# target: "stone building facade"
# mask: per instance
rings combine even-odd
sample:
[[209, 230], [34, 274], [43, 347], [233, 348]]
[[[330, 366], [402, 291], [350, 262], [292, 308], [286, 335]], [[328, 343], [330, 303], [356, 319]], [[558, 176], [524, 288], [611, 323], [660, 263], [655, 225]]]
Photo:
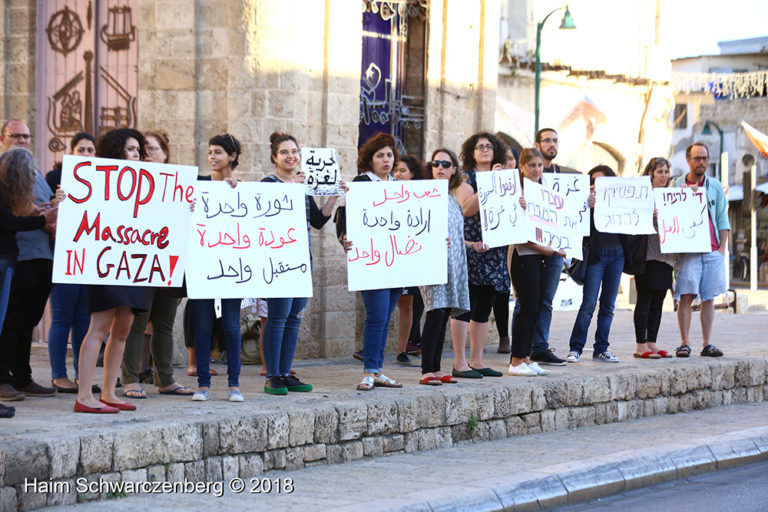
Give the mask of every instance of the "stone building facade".
[[[423, 43], [409, 46], [414, 61], [423, 63], [423, 106], [421, 158], [440, 145], [458, 150], [465, 137], [480, 129], [494, 129], [498, 59], [499, 0], [389, 0], [136, 0], [132, 21], [137, 30], [138, 58], [137, 127], [142, 130], [162, 128], [170, 135], [172, 162], [199, 166], [204, 174], [207, 170], [207, 141], [212, 135], [229, 131], [244, 144], [238, 172], [240, 179], [257, 180], [270, 170], [268, 137], [273, 130], [289, 131], [304, 145], [336, 147], [345, 179], [351, 180], [356, 171], [361, 95], [361, 68], [364, 10], [384, 15], [404, 8], [423, 22]], [[331, 357], [351, 352], [361, 341], [363, 312], [361, 300], [347, 290], [344, 258], [330, 222], [321, 232], [313, 232], [314, 294], [304, 316], [297, 357]], [[35, 56], [46, 41], [45, 22], [37, 18], [41, 3], [31, 0], [7, 0], [0, 11], [0, 63], [5, 71], [0, 78], [1, 117], [26, 119], [36, 138], [45, 108], [38, 96], [39, 83], [56, 69], [42, 69]], [[117, 0], [95, 1], [101, 7], [117, 5]], [[49, 148], [38, 142], [38, 159]], [[78, 0], [55, 0], [58, 8]]]

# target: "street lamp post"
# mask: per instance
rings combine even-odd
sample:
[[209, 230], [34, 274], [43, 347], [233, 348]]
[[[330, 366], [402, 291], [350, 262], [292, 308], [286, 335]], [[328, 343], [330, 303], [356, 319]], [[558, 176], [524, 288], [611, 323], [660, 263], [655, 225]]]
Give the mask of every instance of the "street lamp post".
[[540, 56], [541, 36], [542, 28], [549, 17], [554, 13], [564, 8], [565, 12], [559, 29], [576, 29], [567, 4], [565, 6], [555, 9], [547, 14], [542, 21], [537, 24], [536, 43], [535, 82], [535, 133], [539, 130], [540, 81], [541, 67]]

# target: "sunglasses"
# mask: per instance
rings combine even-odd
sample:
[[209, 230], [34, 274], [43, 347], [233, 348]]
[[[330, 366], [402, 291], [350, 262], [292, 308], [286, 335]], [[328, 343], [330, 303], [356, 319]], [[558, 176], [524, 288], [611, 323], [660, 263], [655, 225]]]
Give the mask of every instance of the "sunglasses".
[[446, 169], [450, 168], [454, 165], [451, 161], [445, 160], [435, 160], [431, 162], [431, 166], [435, 168], [442, 166], [442, 167]]

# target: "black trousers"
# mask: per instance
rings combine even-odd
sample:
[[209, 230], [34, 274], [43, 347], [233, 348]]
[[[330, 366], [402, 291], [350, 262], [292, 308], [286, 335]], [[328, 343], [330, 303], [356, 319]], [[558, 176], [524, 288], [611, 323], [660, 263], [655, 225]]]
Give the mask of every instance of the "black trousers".
[[640, 344], [648, 342], [655, 343], [660, 325], [663, 305], [667, 290], [656, 290], [650, 291], [637, 286], [637, 303], [634, 312], [634, 323], [636, 339], [636, 343]]
[[436, 372], [441, 370], [441, 361], [447, 324], [450, 317], [450, 308], [432, 309], [426, 313], [425, 324], [422, 333], [421, 345], [422, 369], [422, 374]]
[[494, 303], [493, 310], [498, 334], [500, 338], [509, 336], [509, 304], [510, 292], [498, 292]]
[[536, 323], [541, 305], [541, 300], [546, 282], [542, 277], [542, 270], [544, 266], [544, 258], [541, 254], [520, 256], [516, 250], [511, 258], [510, 275], [520, 306], [519, 312], [514, 319], [512, 327], [511, 352], [511, 357], [522, 359], [530, 355]]
[[10, 384], [16, 388], [23, 388], [31, 383], [30, 354], [33, 330], [42, 317], [51, 288], [52, 261], [47, 259], [36, 259], [17, 262], [12, 281], [8, 308], [0, 337], [0, 384]]

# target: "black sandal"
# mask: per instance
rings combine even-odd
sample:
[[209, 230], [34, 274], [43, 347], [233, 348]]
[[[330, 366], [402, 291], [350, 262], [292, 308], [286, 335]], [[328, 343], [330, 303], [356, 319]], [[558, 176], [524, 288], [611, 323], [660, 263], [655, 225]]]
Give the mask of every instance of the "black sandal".
[[710, 357], [719, 357], [723, 356], [723, 352], [713, 345], [709, 344], [702, 349], [701, 356]]
[[682, 345], [678, 347], [677, 346], [675, 353], [676, 357], [685, 358], [689, 357], [691, 352], [691, 349], [689, 345]]

